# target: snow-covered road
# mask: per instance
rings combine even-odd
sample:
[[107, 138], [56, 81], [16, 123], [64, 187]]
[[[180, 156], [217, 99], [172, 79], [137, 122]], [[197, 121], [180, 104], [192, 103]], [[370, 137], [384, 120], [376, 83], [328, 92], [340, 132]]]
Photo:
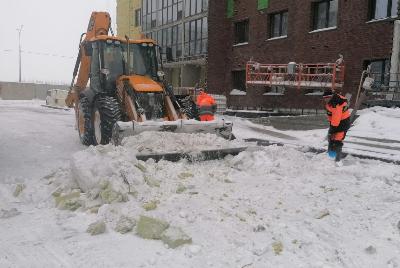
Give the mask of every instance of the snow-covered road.
[[10, 176], [14, 177], [37, 178], [44, 176], [51, 170], [63, 163], [68, 163], [72, 153], [82, 150], [84, 147], [80, 145], [74, 126], [74, 120], [73, 111], [68, 111], [52, 109], [42, 107], [43, 101], [0, 101], [0, 168], [1, 172], [0, 179], [1, 183], [6, 177]]
[[[126, 143], [124, 147], [100, 146], [86, 149], [81, 147], [75, 131], [72, 112], [45, 109], [36, 102], [14, 102], [0, 101], [1, 146], [0, 163], [0, 267], [184, 267], [257, 267], [400, 267], [400, 166], [348, 156], [343, 167], [337, 167], [323, 154], [304, 153], [294, 148], [273, 146], [254, 149], [222, 160], [193, 163], [183, 161], [175, 163], [136, 160], [134, 143]], [[138, 220], [141, 215], [161, 219], [182, 230], [192, 238], [192, 243], [172, 250], [159, 240], [146, 240], [136, 235], [136, 230], [125, 234], [114, 231], [117, 220], [122, 216]], [[71, 201], [70, 206], [79, 205], [75, 211], [57, 209], [54, 196], [75, 193], [78, 188], [79, 197]], [[106, 222], [106, 233], [94, 237], [85, 232], [89, 224], [98, 220]], [[321, 140], [323, 131], [305, 132], [284, 132], [301, 140]], [[261, 134], [249, 131], [250, 124], [238, 119], [235, 136], [250, 137]], [[148, 203], [155, 204], [152, 210], [145, 209]], [[114, 193], [114, 201], [108, 202], [111, 195], [104, 192]], [[173, 143], [174, 137], [164, 136]], [[3, 139], [9, 140], [10, 144], [4, 145]], [[22, 191], [14, 196], [18, 187]], [[120, 197], [123, 202], [115, 201]]]

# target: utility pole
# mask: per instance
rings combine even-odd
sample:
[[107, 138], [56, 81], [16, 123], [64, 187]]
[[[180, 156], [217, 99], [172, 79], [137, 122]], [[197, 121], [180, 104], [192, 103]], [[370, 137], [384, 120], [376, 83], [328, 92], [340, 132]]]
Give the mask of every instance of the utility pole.
[[19, 37], [19, 83], [21, 83], [21, 33], [23, 29], [23, 25], [21, 25], [20, 28], [15, 29], [18, 31]]

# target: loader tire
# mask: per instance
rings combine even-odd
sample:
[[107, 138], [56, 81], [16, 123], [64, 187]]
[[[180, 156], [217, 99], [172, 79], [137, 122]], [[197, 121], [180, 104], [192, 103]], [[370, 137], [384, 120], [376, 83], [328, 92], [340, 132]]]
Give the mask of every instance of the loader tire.
[[94, 105], [92, 116], [93, 117], [94, 141], [94, 145], [102, 144], [104, 145], [110, 143], [112, 135], [113, 128], [115, 123], [121, 119], [121, 113], [120, 106], [118, 102], [115, 98], [108, 96], [101, 96], [96, 99]]
[[87, 146], [95, 144], [94, 143], [93, 135], [92, 116], [91, 109], [89, 101], [86, 97], [81, 97], [78, 104], [78, 132], [80, 140], [82, 144]]

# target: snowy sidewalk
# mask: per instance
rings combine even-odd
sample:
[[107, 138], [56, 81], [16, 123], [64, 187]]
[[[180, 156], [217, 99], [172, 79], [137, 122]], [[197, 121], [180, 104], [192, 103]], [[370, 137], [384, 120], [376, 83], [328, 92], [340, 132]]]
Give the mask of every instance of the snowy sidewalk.
[[59, 110], [43, 107], [44, 101], [16, 101], [0, 100], [0, 123], [1, 127], [0, 136], [0, 182], [4, 181], [7, 177], [17, 177], [28, 178], [45, 176], [55, 167], [61, 164], [67, 164], [72, 154], [86, 148], [80, 144], [78, 136], [74, 128], [75, 120], [73, 111], [69, 111]]
[[[396, 162], [400, 161], [400, 109], [392, 109], [380, 107], [376, 107], [359, 111], [360, 116], [349, 131], [345, 140], [343, 151], [346, 153]], [[319, 129], [303, 131], [285, 130], [278, 130], [270, 126], [264, 126], [259, 124], [255, 124], [243, 119], [234, 118], [234, 133], [238, 138], [263, 140], [273, 143], [280, 143], [298, 147], [308, 146], [319, 150], [323, 150], [327, 148], [327, 142], [325, 139], [327, 133], [327, 129]], [[238, 130], [235, 130], [235, 126], [237, 126]]]

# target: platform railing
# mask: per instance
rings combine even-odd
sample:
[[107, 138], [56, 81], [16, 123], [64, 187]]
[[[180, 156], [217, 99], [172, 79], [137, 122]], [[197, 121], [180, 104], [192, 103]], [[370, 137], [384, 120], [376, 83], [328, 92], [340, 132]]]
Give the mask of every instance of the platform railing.
[[343, 64], [329, 63], [303, 64], [290, 63], [288, 64], [262, 64], [255, 62], [248, 62], [246, 65], [246, 85], [253, 85], [276, 86], [278, 85], [301, 88], [331, 88], [334, 90], [343, 86], [344, 82], [345, 67]]

